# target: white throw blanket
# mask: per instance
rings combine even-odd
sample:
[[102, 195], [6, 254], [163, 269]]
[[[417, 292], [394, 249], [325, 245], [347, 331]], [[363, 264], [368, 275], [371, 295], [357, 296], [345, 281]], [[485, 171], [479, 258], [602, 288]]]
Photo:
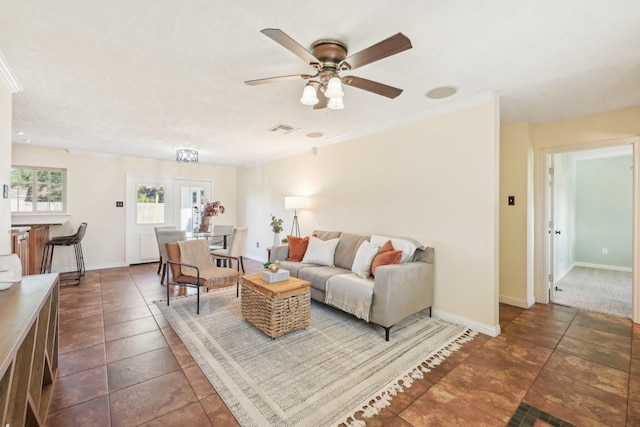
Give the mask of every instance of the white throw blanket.
[[373, 280], [362, 278], [352, 273], [333, 276], [327, 280], [326, 286], [325, 303], [340, 309], [368, 322], [369, 320], [372, 301], [374, 284]]

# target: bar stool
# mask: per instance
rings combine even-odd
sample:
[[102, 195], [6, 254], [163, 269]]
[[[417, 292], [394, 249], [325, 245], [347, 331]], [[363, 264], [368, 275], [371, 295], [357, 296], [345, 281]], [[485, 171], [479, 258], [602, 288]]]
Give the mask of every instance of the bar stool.
[[47, 242], [44, 248], [44, 250], [40, 273], [51, 273], [52, 262], [54, 250], [56, 246], [74, 246], [77, 269], [75, 272], [71, 272], [71, 278], [68, 273], [64, 276], [60, 276], [61, 281], [65, 282], [69, 281], [76, 282], [72, 285], [77, 286], [80, 284], [80, 280], [85, 274], [85, 267], [81, 243], [86, 231], [87, 223], [83, 222], [74, 235], [54, 237]]

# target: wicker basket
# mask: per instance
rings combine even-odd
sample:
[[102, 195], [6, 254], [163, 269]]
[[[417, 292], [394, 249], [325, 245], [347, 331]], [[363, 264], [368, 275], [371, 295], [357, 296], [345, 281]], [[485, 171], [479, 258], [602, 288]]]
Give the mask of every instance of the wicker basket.
[[306, 327], [310, 324], [310, 291], [308, 286], [301, 288], [299, 293], [280, 297], [279, 295], [264, 295], [257, 287], [243, 282], [241, 289], [241, 306], [242, 316], [257, 328], [273, 338], [281, 336]]

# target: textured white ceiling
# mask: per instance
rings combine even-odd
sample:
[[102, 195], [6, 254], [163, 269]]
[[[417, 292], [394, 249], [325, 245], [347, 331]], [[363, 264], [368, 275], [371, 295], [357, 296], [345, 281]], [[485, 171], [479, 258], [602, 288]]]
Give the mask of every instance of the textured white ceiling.
[[[17, 144], [28, 138], [33, 145], [60, 147], [78, 151], [173, 159], [177, 148], [197, 148], [202, 163], [236, 166], [258, 162], [328, 143], [447, 108], [453, 108], [486, 93], [495, 93], [501, 97], [501, 119], [504, 124], [524, 120], [540, 123], [640, 105], [640, 0], [431, 0], [398, 2], [377, 0], [333, 1], [306, 3], [292, 0], [227, 2], [194, 0], [147, 0], [119, 1], [89, 0], [0, 0], [0, 49], [24, 90], [14, 95], [13, 130], [25, 132], [13, 138]], [[304, 80], [257, 86], [244, 85], [244, 80], [311, 72], [311, 68], [290, 52], [259, 32], [264, 28], [279, 28], [307, 48], [320, 37], [343, 40], [352, 54], [400, 31], [411, 39], [414, 48], [356, 70], [351, 74], [405, 89], [394, 101], [351, 87], [345, 87], [345, 110], [315, 110], [300, 103]], [[431, 100], [423, 94], [440, 85], [455, 85], [460, 91], [449, 99]], [[300, 129], [287, 135], [267, 131], [281, 122]], [[311, 132], [322, 132], [320, 139], [305, 136]]]

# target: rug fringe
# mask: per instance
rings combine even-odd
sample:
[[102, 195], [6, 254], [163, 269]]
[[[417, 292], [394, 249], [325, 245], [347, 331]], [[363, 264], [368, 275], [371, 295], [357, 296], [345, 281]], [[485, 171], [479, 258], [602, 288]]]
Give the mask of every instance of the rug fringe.
[[392, 400], [398, 393], [403, 392], [412, 386], [415, 379], [424, 379], [424, 373], [429, 373], [431, 369], [443, 363], [445, 359], [461, 348], [463, 344], [472, 341], [479, 333], [468, 328], [463, 334], [446, 346], [436, 352], [417, 366], [399, 378], [361, 407], [355, 410], [341, 422], [337, 423], [337, 425], [343, 424], [348, 427], [366, 427], [366, 421], [355, 419], [356, 413], [361, 412], [364, 418], [370, 418], [380, 413], [381, 410], [390, 405]]

